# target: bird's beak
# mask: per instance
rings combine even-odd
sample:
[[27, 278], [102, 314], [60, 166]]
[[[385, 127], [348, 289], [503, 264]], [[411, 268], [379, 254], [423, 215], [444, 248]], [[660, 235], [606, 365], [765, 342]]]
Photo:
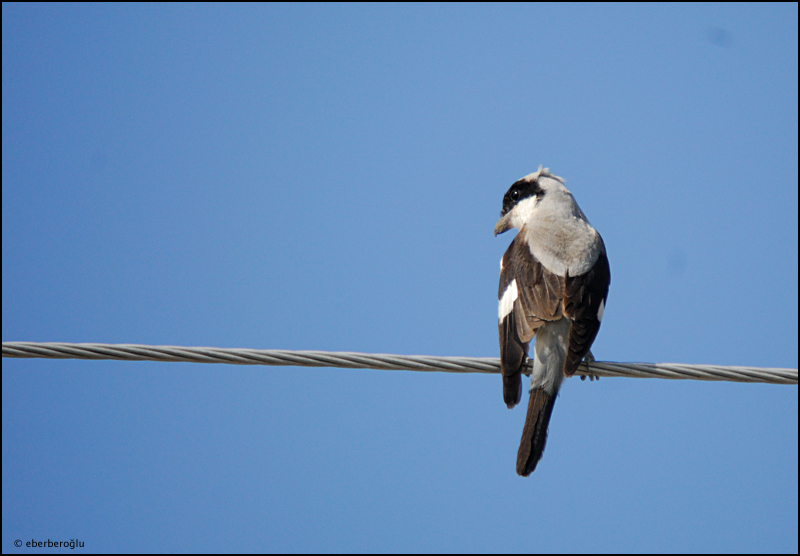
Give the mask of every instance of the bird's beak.
[[494, 235], [496, 236], [503, 233], [508, 230], [512, 227], [510, 223], [510, 212], [500, 218], [496, 224], [494, 231]]

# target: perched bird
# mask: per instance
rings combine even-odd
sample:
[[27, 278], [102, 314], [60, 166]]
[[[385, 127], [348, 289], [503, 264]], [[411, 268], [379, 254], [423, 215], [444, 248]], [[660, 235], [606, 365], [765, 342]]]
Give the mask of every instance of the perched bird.
[[540, 166], [539, 170], [515, 182], [504, 195], [501, 216], [495, 227], [495, 236], [513, 228], [520, 230], [501, 259], [498, 320], [504, 402], [512, 409], [521, 400], [521, 373], [526, 370], [529, 342], [536, 336], [528, 409], [517, 459], [517, 474], [527, 476], [533, 472], [544, 451], [550, 418], [563, 377], [573, 375], [589, 351], [601, 324], [610, 282], [610, 270], [603, 239], [590, 224], [561, 178], [551, 174]]

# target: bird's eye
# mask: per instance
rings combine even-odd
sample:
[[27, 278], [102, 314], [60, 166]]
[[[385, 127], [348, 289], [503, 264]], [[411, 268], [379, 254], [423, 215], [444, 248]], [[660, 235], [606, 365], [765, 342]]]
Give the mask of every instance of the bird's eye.
[[519, 190], [515, 189], [511, 191], [511, 199], [516, 202], [517, 201], [519, 200], [520, 194]]

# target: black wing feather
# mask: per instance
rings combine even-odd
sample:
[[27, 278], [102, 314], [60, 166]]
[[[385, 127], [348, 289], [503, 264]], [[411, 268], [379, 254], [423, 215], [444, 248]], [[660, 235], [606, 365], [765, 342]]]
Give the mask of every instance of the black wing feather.
[[604, 246], [602, 252], [592, 268], [585, 274], [574, 277], [567, 276], [564, 294], [563, 311], [566, 316], [571, 319], [569, 338], [569, 347], [565, 361], [564, 372], [566, 376], [572, 376], [588, 353], [601, 325], [598, 314], [601, 304], [606, 302], [610, 281], [610, 269]]

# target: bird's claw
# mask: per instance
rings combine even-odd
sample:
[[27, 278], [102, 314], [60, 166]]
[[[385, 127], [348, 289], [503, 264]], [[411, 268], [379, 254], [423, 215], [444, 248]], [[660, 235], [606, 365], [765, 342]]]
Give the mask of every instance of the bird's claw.
[[590, 350], [585, 357], [583, 363], [586, 367], [587, 374], [581, 374], [581, 381], [585, 380], [588, 375], [590, 381], [599, 380], [600, 377], [591, 373], [590, 370], [589, 364], [595, 362], [595, 358]]

